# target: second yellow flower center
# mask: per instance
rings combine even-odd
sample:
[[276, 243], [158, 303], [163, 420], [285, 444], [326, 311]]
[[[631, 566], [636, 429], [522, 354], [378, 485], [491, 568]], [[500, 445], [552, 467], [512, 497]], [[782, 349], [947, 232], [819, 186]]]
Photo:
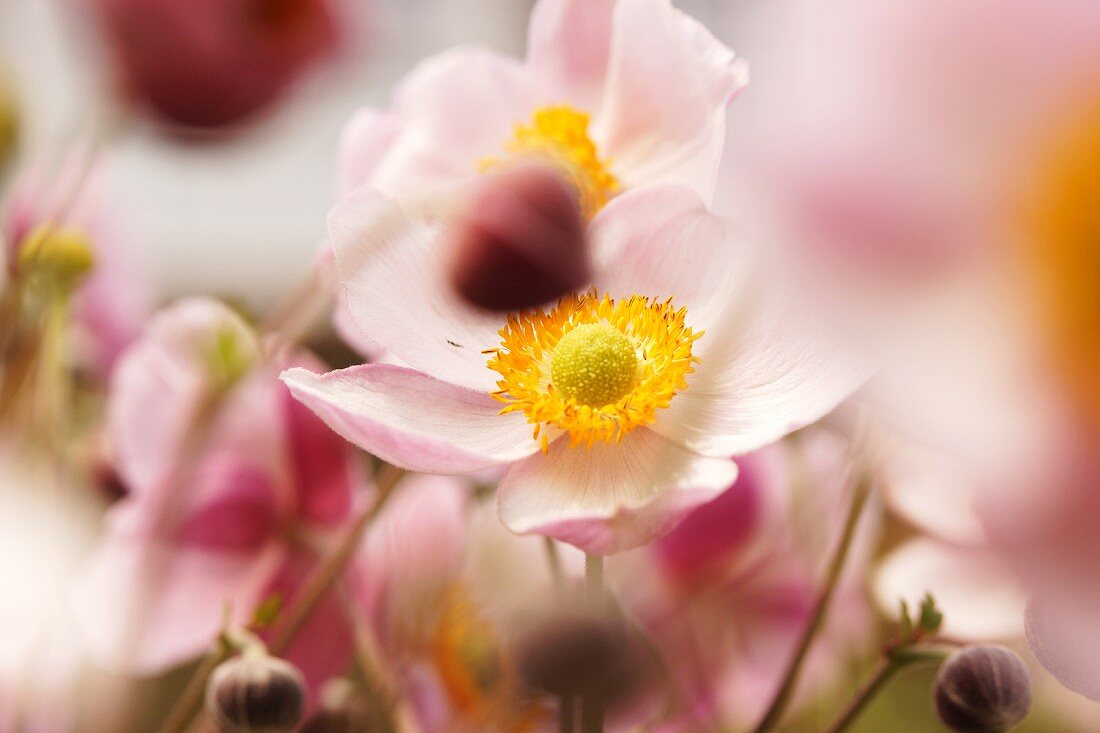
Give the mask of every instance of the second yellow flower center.
[[[597, 146], [589, 134], [590, 116], [566, 105], [542, 107], [534, 112], [530, 123], [521, 123], [515, 127], [512, 138], [504, 144], [504, 149], [514, 157], [537, 156], [559, 167], [576, 189], [581, 212], [586, 219], [590, 219], [617, 193], [619, 186], [617, 178], [611, 173], [609, 161], [600, 157]], [[491, 168], [501, 162], [495, 158], [483, 162], [483, 168]]]

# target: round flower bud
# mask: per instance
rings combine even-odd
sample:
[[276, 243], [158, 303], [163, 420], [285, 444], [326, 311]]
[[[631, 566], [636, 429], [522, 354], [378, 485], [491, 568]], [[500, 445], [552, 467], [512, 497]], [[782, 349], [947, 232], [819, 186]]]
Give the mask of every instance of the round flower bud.
[[37, 226], [27, 234], [20, 247], [17, 266], [19, 271], [61, 291], [68, 292], [75, 288], [92, 270], [96, 262], [90, 238], [82, 229], [45, 223]]
[[239, 656], [224, 662], [215, 669], [208, 682], [206, 692], [206, 707], [212, 718], [225, 733], [288, 733], [296, 728], [303, 715], [305, 696], [305, 681], [300, 671], [292, 664], [259, 651], [250, 650]]
[[1000, 646], [987, 645], [966, 648], [955, 652], [941, 666], [934, 688], [935, 706], [940, 719], [948, 728], [959, 733], [1004, 733], [1020, 723], [1028, 714], [1031, 699], [1030, 678], [1025, 664], [1015, 652]]
[[639, 660], [635, 649], [625, 633], [606, 622], [592, 616], [578, 615], [557, 618], [533, 629], [518, 640], [516, 651], [519, 672], [524, 682], [532, 689], [562, 696], [595, 695], [610, 704], [626, 696], [638, 681]]
[[478, 182], [470, 200], [450, 231], [451, 281], [460, 295], [476, 306], [495, 311], [515, 311], [544, 304], [585, 286], [590, 278], [590, 264], [577, 192], [558, 169], [548, 164], [528, 161], [485, 174]]

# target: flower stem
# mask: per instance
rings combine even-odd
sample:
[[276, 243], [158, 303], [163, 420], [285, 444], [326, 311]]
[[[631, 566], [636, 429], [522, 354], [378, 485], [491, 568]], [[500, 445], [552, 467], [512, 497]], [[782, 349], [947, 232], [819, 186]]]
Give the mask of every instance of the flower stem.
[[297, 601], [288, 610], [284, 621], [277, 629], [270, 647], [273, 654], [280, 655], [285, 651], [307, 620], [322, 597], [339, 577], [359, 543], [364, 531], [385, 504], [396, 484], [404, 474], [405, 470], [388, 465], [378, 480], [376, 500], [348, 529], [340, 542], [308, 579]]
[[[601, 615], [605, 612], [604, 566], [603, 557], [598, 555], [586, 554], [585, 571], [585, 593], [587, 603], [592, 611]], [[604, 717], [603, 702], [596, 694], [587, 694], [582, 697], [581, 714], [581, 733], [603, 733], [604, 727]]]
[[559, 733], [575, 733], [575, 706], [575, 700], [572, 696], [564, 695], [560, 697], [559, 714]]
[[207, 680], [217, 666], [229, 656], [230, 652], [229, 648], [219, 640], [216, 647], [210, 650], [197, 668], [161, 726], [157, 733], [182, 733], [196, 712], [202, 700]]
[[870, 676], [849, 701], [843, 710], [827, 729], [825, 733], [843, 733], [862, 713], [866, 707], [897, 672], [911, 664], [923, 661], [942, 661], [944, 654], [932, 652], [924, 653], [914, 652], [887, 656], [881, 659]]
[[546, 556], [549, 572], [556, 591], [560, 600], [564, 600], [564, 595], [566, 588], [564, 573], [562, 566], [561, 558], [554, 540], [549, 537], [543, 537]]
[[788, 707], [812, 643], [823, 625], [831, 600], [834, 595], [846, 560], [854, 538], [857, 525], [870, 493], [871, 478], [858, 461], [852, 468], [855, 475], [851, 500], [840, 539], [833, 553], [821, 588], [810, 617], [783, 676], [783, 680], [761, 722], [754, 729], [754, 733], [766, 733], [774, 729], [780, 722]]

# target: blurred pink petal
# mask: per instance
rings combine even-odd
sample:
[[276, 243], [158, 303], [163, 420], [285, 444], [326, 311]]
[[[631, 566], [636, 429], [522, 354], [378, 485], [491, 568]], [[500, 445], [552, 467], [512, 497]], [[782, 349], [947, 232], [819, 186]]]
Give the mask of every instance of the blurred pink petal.
[[610, 52], [613, 21], [617, 0], [541, 0], [533, 9], [529, 28], [527, 62], [539, 78], [541, 85], [555, 96], [583, 108], [593, 109], [603, 91]]

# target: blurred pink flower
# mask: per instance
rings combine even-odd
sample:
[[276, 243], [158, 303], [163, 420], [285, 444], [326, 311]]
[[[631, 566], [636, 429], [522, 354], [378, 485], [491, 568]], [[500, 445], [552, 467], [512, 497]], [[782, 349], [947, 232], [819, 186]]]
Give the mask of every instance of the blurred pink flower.
[[[340, 204], [331, 217], [332, 243], [353, 316], [366, 335], [410, 367], [371, 364], [322, 375], [296, 368], [283, 375], [292, 392], [346, 438], [392, 463], [417, 471], [451, 474], [508, 466], [497, 492], [501, 519], [514, 532], [545, 534], [602, 555], [637, 546], [665, 533], [692, 508], [713, 498], [732, 482], [736, 469], [728, 457], [767, 444], [829, 412], [858, 385], [864, 375], [805, 321], [795, 320], [761, 278], [754, 278], [748, 249], [735, 241], [727, 223], [711, 215], [695, 192], [682, 186], [643, 187], [615, 198], [589, 226], [595, 274], [592, 293], [565, 297], [553, 312], [526, 312], [508, 318], [475, 310], [450, 291], [436, 247], [437, 221], [408, 219], [402, 207], [367, 189]], [[584, 366], [588, 347], [618, 349], [618, 359], [596, 365], [596, 386], [613, 383], [618, 394], [587, 394], [590, 383], [570, 377], [573, 360]], [[571, 347], [560, 345], [575, 333]]]
[[101, 160], [93, 162], [85, 174], [83, 168], [86, 151], [78, 148], [69, 153], [57, 172], [52, 172], [42, 165], [28, 168], [13, 182], [3, 217], [2, 230], [10, 276], [25, 238], [39, 225], [53, 222], [60, 226], [75, 227], [88, 237], [94, 250], [94, 269], [78, 288], [73, 305], [73, 317], [77, 328], [76, 345], [80, 358], [97, 373], [105, 377], [122, 351], [139, 335], [152, 306], [152, 299], [140, 255], [124, 228], [122, 207], [111, 198], [108, 182], [108, 165]]
[[122, 91], [170, 123], [194, 128], [214, 128], [240, 122], [274, 103], [315, 61], [334, 50], [340, 34], [333, 0], [191, 0], [182, 3], [171, 0], [87, 0], [103, 30]]
[[[517, 154], [544, 154], [570, 171], [583, 201], [596, 205], [617, 192], [649, 183], [668, 182], [690, 186], [708, 203], [712, 195], [725, 140], [725, 109], [732, 96], [747, 84], [747, 65], [719, 43], [703, 26], [673, 8], [668, 0], [541, 0], [532, 12], [526, 60], [521, 62], [481, 48], [460, 47], [424, 61], [397, 86], [391, 110], [361, 109], [345, 127], [341, 148], [337, 185], [343, 195], [364, 183], [401, 198], [477, 174], [488, 162]], [[581, 206], [590, 216], [598, 207]]]
[[[879, 4], [844, 0], [822, 3], [811, 59], [827, 58], [799, 107], [776, 106], [766, 154], [758, 160], [783, 237], [809, 291], [841, 314], [886, 366], [871, 394], [905, 432], [961, 458], [977, 492], [975, 507], [994, 555], [971, 547], [961, 556], [927, 540], [901, 551], [908, 583], [968, 567], [988, 580], [1011, 568], [1035, 600], [1028, 632], [1041, 659], [1070, 686], [1100, 699], [1100, 687], [1082, 681], [1100, 679], [1100, 643], [1087, 627], [1073, 623], [1077, 608], [1100, 609], [1094, 565], [1100, 516], [1096, 489], [1095, 426], [1100, 420], [1100, 281], [1096, 273], [1096, 208], [1100, 195], [1100, 6], [1089, 0], [909, 0]], [[997, 600], [998, 614], [1019, 606], [1018, 591]], [[958, 576], [954, 592], [979, 593]], [[1071, 643], [1057, 643], [1042, 631], [1055, 629]]]
[[[741, 472], [736, 483], [711, 502], [696, 509], [676, 529], [647, 548], [624, 556], [611, 567], [624, 604], [652, 635], [675, 685], [676, 711], [669, 723], [671, 730], [751, 725], [759, 718], [777, 688], [817, 596], [825, 559], [838, 539], [847, 504], [844, 442], [829, 432], [819, 432], [757, 451], [739, 459]], [[846, 660], [856, 659], [871, 643], [871, 613], [861, 583], [876, 540], [878, 521], [865, 516], [850, 562], [824, 631], [812, 655], [802, 696], [826, 689]]]
[[[540, 540], [515, 536], [505, 530], [493, 515], [491, 505], [479, 504], [470, 496], [472, 487], [466, 480], [421, 474], [406, 477], [368, 531], [359, 556], [365, 580], [360, 598], [386, 668], [382, 672], [403, 692], [423, 730], [486, 730], [479, 726], [502, 721], [485, 715], [523, 714], [523, 703], [515, 698], [518, 686], [508, 644], [520, 620], [550, 613], [553, 584]], [[574, 580], [583, 572], [580, 554], [563, 547], [562, 558], [565, 575]]]
[[[213, 300], [193, 299], [179, 302], [154, 316], [144, 337], [125, 353], [113, 378], [108, 408], [111, 434], [117, 445], [117, 469], [130, 494], [108, 511], [106, 530], [77, 594], [79, 616], [90, 647], [102, 664], [139, 673], [154, 673], [191, 659], [208, 649], [222, 627], [227, 606], [236, 623], [249, 623], [257, 607], [274, 596], [285, 608], [335, 531], [353, 516], [363, 484], [349, 447], [287, 393], [272, 366], [258, 362], [256, 335], [233, 313]], [[351, 632], [341, 605], [330, 595], [321, 604], [287, 653], [314, 685], [344, 671], [350, 660]], [[224, 389], [209, 425], [202, 425], [201, 407], [213, 390]], [[295, 363], [316, 364], [303, 357]]]

